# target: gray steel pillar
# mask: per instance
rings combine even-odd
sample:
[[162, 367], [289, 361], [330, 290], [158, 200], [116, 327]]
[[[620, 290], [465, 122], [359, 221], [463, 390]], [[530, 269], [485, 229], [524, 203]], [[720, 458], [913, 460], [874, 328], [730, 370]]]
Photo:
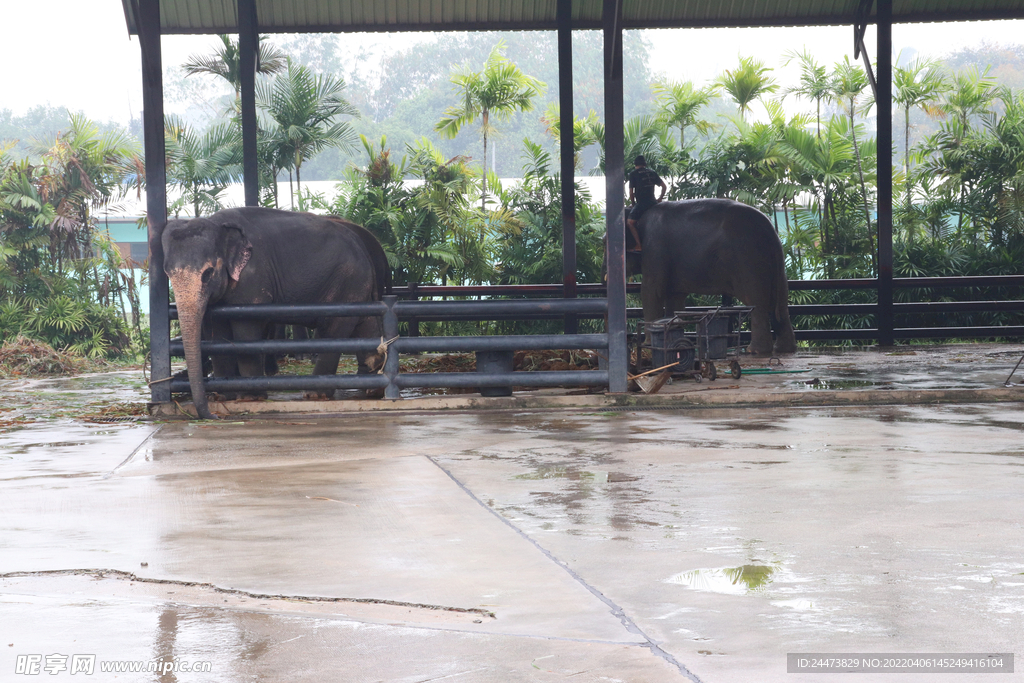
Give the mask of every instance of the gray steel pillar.
[[[573, 103], [572, 40], [571, 18], [572, 0], [558, 0], [557, 8], [558, 40], [560, 129], [561, 195], [563, 238], [563, 298], [576, 298], [577, 272], [574, 168]], [[576, 334], [578, 330], [577, 317], [573, 314], [566, 314], [564, 320], [564, 334]]]
[[243, 158], [243, 173], [245, 206], [259, 206], [259, 179], [257, 153], [257, 124], [255, 98], [255, 81], [257, 66], [258, 36], [258, 24], [255, 4], [254, 0], [238, 0], [237, 5], [239, 36], [240, 85]]
[[151, 402], [165, 403], [170, 401], [170, 351], [169, 284], [163, 268], [163, 254], [160, 238], [167, 219], [164, 122], [163, 99], [160, 11], [159, 0], [138, 0], [138, 33], [142, 57], [144, 143], [149, 251], [149, 299], [151, 366]]
[[894, 342], [893, 293], [893, 241], [892, 146], [892, 0], [877, 0], [877, 91], [876, 100], [877, 122], [877, 179], [878, 215], [877, 219], [878, 237], [878, 287], [877, 291], [878, 311], [877, 317], [878, 341], [880, 346], [892, 346]]
[[626, 288], [625, 255], [624, 198], [624, 139], [622, 37], [622, 0], [603, 0], [604, 54], [605, 146], [607, 265], [608, 326], [609, 344], [608, 352], [609, 393], [623, 393], [627, 392], [627, 376], [628, 354], [626, 330]]

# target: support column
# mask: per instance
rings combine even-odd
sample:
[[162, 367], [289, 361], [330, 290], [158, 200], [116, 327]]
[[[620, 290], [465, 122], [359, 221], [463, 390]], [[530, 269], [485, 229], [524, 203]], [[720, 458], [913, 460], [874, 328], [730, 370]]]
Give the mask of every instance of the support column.
[[259, 206], [259, 183], [257, 153], [257, 126], [255, 96], [255, 81], [257, 66], [258, 36], [258, 24], [255, 4], [254, 0], [238, 0], [237, 7], [239, 30], [239, 39], [240, 83], [243, 159], [243, 174], [245, 201], [245, 206]]
[[169, 283], [163, 267], [164, 261], [161, 242], [162, 231], [167, 221], [165, 154], [160, 14], [159, 0], [139, 0], [138, 7], [137, 25], [142, 58], [144, 143], [149, 253], [149, 299], [151, 366], [151, 402], [166, 403], [170, 401], [170, 369]]
[[876, 97], [877, 131], [878, 263], [877, 315], [878, 343], [882, 347], [892, 346], [894, 342], [893, 287], [893, 246], [892, 141], [892, 0], [878, 0], [877, 11], [877, 93]]
[[626, 341], [626, 296], [624, 198], [624, 139], [622, 39], [621, 17], [622, 13], [622, 0], [603, 0], [604, 57], [605, 141], [607, 267], [607, 281], [609, 353], [609, 393], [625, 393], [627, 389], [628, 350]]
[[[568, 299], [577, 297], [576, 287], [577, 279], [575, 197], [574, 178], [575, 168], [574, 164], [573, 105], [572, 33], [571, 24], [572, 0], [557, 0], [559, 82], [561, 197], [563, 236], [563, 297]], [[576, 334], [578, 330], [576, 314], [566, 314], [564, 320], [564, 334]]]

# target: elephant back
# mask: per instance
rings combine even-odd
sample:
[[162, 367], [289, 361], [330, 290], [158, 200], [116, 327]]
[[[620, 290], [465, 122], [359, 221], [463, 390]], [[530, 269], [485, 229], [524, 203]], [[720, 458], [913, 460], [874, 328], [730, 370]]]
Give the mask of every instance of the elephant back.
[[391, 268], [388, 263], [386, 255], [378, 239], [366, 228], [336, 216], [326, 217], [332, 222], [351, 231], [362, 243], [373, 265], [375, 273], [377, 297], [378, 299], [384, 295], [391, 293], [393, 285]]

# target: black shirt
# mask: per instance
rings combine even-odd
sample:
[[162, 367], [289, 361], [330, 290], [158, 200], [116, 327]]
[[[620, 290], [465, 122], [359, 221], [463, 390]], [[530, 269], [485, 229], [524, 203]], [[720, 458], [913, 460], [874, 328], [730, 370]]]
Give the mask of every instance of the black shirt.
[[663, 182], [656, 172], [646, 167], [640, 167], [633, 170], [629, 175], [628, 179], [630, 187], [633, 191], [637, 204], [651, 204], [655, 203], [655, 192], [654, 188]]

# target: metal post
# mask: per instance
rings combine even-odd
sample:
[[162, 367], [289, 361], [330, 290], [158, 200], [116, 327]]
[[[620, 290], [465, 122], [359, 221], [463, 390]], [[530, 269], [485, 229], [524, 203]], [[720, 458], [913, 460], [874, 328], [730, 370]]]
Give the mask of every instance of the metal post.
[[625, 393], [627, 389], [627, 374], [628, 354], [626, 330], [626, 292], [624, 205], [623, 73], [622, 56], [621, 0], [603, 0], [605, 129], [606, 225], [608, 259], [607, 276], [609, 355], [609, 393]]
[[[389, 380], [384, 393], [384, 399], [400, 399], [400, 391], [396, 381], [399, 371], [399, 355], [397, 345], [389, 350], [384, 367], [384, 373]], [[382, 321], [383, 335], [386, 342], [396, 338], [399, 334], [398, 327], [398, 318], [395, 306], [398, 300], [398, 295], [384, 295], [383, 300], [387, 308]]]
[[139, 0], [138, 29], [142, 58], [144, 144], [146, 182], [149, 253], [149, 299], [151, 366], [151, 402], [156, 403], [169, 403], [171, 396], [170, 328], [169, 313], [169, 283], [163, 268], [161, 234], [167, 220], [165, 156], [160, 11], [159, 0]]
[[893, 291], [893, 219], [892, 186], [892, 70], [891, 56], [892, 50], [892, 0], [879, 0], [877, 7], [877, 91], [876, 100], [877, 122], [877, 137], [878, 255], [877, 324], [879, 345], [885, 347], [892, 346], [894, 342]]
[[239, 33], [240, 99], [242, 127], [243, 171], [245, 206], [259, 206], [259, 182], [257, 152], [257, 124], [255, 98], [255, 79], [257, 67], [258, 37], [258, 27], [256, 9], [254, 0], [238, 0], [237, 6]]
[[[420, 337], [419, 318], [410, 318], [407, 323], [410, 337]], [[414, 301], [418, 300], [418, 291], [419, 283], [413, 282], [408, 284], [408, 288], [409, 294], [406, 300]]]
[[[575, 189], [574, 185], [575, 157], [573, 126], [574, 119], [572, 73], [572, 31], [571, 24], [572, 0], [558, 0], [557, 8], [559, 77], [561, 196], [563, 236], [563, 298], [576, 298], [576, 273], [577, 267], [576, 250]], [[578, 329], [576, 315], [566, 314], [564, 320], [564, 334], [576, 334]]]

